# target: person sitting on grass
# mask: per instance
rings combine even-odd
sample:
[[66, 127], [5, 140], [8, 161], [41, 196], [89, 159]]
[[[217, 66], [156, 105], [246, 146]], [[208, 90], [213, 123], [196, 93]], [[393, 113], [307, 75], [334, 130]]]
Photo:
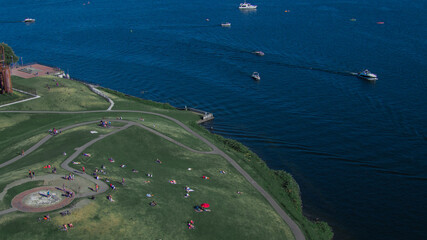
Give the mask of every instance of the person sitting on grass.
[[71, 229], [72, 228], [74, 227], [72, 223], [68, 223], [68, 225]]
[[62, 230], [64, 231], [68, 231], [68, 228], [66, 224], [64, 224]]
[[113, 198], [112, 200], [112, 195], [108, 195], [107, 198], [110, 202], [114, 202]]
[[157, 158], [155, 162], [161, 164], [163, 164], [161, 163], [163, 162], [158, 159]]
[[158, 204], [154, 201], [152, 201], [151, 203], [150, 201], [150, 206], [154, 207]]
[[191, 229], [195, 229], [194, 222], [193, 220], [190, 220], [187, 225], [188, 225], [188, 228]]

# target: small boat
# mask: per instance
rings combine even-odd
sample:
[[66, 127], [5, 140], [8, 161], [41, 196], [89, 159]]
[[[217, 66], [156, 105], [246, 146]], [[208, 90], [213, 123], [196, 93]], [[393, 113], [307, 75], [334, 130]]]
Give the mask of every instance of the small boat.
[[23, 21], [27, 23], [35, 22], [35, 19], [29, 18], [27, 18]]
[[378, 80], [378, 78], [376, 74], [370, 72], [370, 71], [366, 69], [363, 71], [358, 73], [357, 76], [360, 78], [368, 80]]
[[253, 52], [252, 53], [259, 56], [263, 56], [266, 54], [264, 52], [260, 51], [255, 51]]
[[229, 22], [225, 22], [227, 23], [221, 23], [221, 26], [224, 27], [231, 27], [231, 23]]
[[253, 74], [251, 76], [253, 79], [259, 81], [261, 79], [259, 73], [257, 72], [253, 72]]
[[257, 7], [257, 5], [251, 5], [250, 3], [246, 3], [246, 0], [244, 3], [240, 3], [239, 8], [240, 9], [256, 9]]

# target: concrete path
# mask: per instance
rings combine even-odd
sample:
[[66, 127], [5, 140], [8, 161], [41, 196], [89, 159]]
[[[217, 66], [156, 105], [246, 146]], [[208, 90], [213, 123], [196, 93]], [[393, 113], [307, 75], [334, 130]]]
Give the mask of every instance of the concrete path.
[[87, 84], [87, 85], [90, 89], [91, 90], [98, 95], [104, 98], [111, 103], [110, 104], [110, 105], [108, 109], [106, 110], [108, 111], [112, 110], [112, 109], [114, 106], [114, 101], [101, 91], [100, 90], [96, 88], [96, 86], [91, 84]]
[[9, 189], [22, 184], [33, 181], [41, 181], [39, 180], [47, 181], [57, 179], [63, 178], [61, 177], [63, 176], [54, 174], [51, 174], [47, 175], [37, 176], [37, 177], [33, 179], [28, 177], [26, 178], [17, 180], [7, 185], [6, 186], [0, 194], [0, 200], [1, 202]]
[[[192, 152], [210, 154], [217, 154], [225, 158], [239, 173], [243, 175], [252, 186], [260, 192], [273, 208], [289, 226], [296, 240], [305, 240], [305, 237], [298, 225], [294, 222], [278, 204], [269, 193], [264, 190], [240, 165], [225, 153], [218, 148], [213, 144], [192, 130], [181, 122], [171, 117], [159, 113], [131, 110], [102, 110], [98, 111], [67, 112], [53, 111], [0, 111], [0, 113], [32, 113], [36, 114], [40, 113], [47, 114], [76, 114], [95, 113], [106, 112], [129, 113], [129, 112], [147, 114], [159, 116], [171, 120], [202, 141], [212, 148], [212, 151], [208, 152], [203, 152], [192, 149], [156, 131], [141, 124], [124, 120], [110, 120], [113, 121], [127, 122], [127, 125], [107, 134], [102, 135], [95, 139], [76, 149], [76, 152], [74, 153], [61, 164], [61, 167], [93, 182], [100, 186], [100, 190], [97, 192], [89, 193], [80, 197], [83, 197], [98, 194], [106, 191], [108, 187], [104, 182], [97, 180], [90, 176], [69, 167], [68, 164], [79, 155], [82, 151], [96, 142], [106, 137], [121, 131], [135, 125], [145, 129]], [[49, 139], [47, 136], [31, 148], [33, 152], [38, 147]], [[2, 164], [0, 168], [10, 164], [22, 158], [22, 155], [17, 157]], [[91, 123], [98, 121], [88, 122], [82, 123], [69, 126], [61, 130], [65, 130], [74, 127]], [[33, 147], [37, 145], [34, 149]]]

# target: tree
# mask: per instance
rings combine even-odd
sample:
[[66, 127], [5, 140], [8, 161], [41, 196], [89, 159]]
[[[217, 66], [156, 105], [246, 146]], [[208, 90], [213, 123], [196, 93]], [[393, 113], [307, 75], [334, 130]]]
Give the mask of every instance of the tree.
[[5, 63], [6, 65], [10, 65], [12, 63], [12, 59], [13, 57], [13, 62], [18, 62], [19, 58], [20, 57], [16, 56], [13, 50], [10, 46], [5, 43], [0, 43], [0, 45], [4, 47], [5, 59]]

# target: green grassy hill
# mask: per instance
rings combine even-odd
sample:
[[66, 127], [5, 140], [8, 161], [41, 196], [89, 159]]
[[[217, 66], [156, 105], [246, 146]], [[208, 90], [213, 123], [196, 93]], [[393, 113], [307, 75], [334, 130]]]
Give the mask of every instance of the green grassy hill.
[[[36, 221], [44, 214], [14, 212], [0, 216], [0, 236], [10, 239], [32, 238], [37, 239], [55, 238], [68, 239], [202, 239], [294, 239], [289, 227], [255, 188], [221, 156], [208, 153], [213, 149], [174, 122], [162, 117], [140, 112], [108, 112], [60, 114], [44, 113], [1, 113], [6, 110], [45, 110], [66, 111], [107, 110], [109, 103], [82, 84], [71, 80], [40, 77], [29, 79], [13, 79], [20, 85], [36, 89], [41, 98], [0, 109], [0, 143], [4, 148], [0, 164], [8, 161], [21, 153], [22, 149], [28, 149], [48, 135], [48, 129], [62, 128], [78, 123], [105, 120], [113, 122], [110, 128], [103, 128], [93, 123], [66, 130], [50, 139], [36, 150], [18, 161], [0, 169], [0, 211], [9, 208], [12, 197], [22, 191], [40, 185], [61, 186], [65, 184], [79, 194], [91, 192], [95, 184], [78, 176], [75, 183], [59, 178], [69, 173], [58, 166], [77, 148], [102, 135], [114, 132], [127, 123], [114, 121], [119, 118], [147, 127], [200, 153], [193, 152], [139, 126], [133, 126], [100, 140], [83, 151], [92, 157], [78, 156], [74, 161], [80, 164], [69, 164], [79, 172], [84, 165], [88, 175], [105, 165], [106, 174], [99, 174], [100, 178], [114, 184], [117, 188], [98, 195], [93, 201], [83, 198], [73, 201], [72, 215], [63, 217], [58, 214], [61, 210], [55, 210], [50, 213], [52, 220], [48, 222]], [[102, 89], [115, 103], [113, 110], [137, 110], [163, 114], [177, 119], [214, 144], [231, 157], [262, 186], [297, 223], [308, 239], [332, 239], [333, 234], [330, 227], [324, 222], [312, 222], [303, 216], [299, 188], [292, 176], [282, 171], [273, 171], [255, 154], [240, 143], [210, 133], [195, 123], [200, 117], [190, 112], [176, 110], [169, 105], [136, 98], [110, 90]], [[7, 186], [27, 177], [28, 169], [36, 170], [39, 182], [32, 182], [10, 188], [1, 199], [1, 194]], [[210, 212], [195, 213], [193, 207], [205, 202], [210, 204]], [[71, 222], [75, 226], [67, 232], [60, 231], [59, 226]], [[58, 168], [57, 176], [42, 167], [49, 164]], [[194, 190], [188, 198], [184, 198], [186, 185]], [[186, 223], [192, 219], [197, 229], [189, 230]], [[154, 208], [148, 204], [153, 200], [158, 203]], [[106, 200], [107, 195], [111, 195], [115, 201]], [[171, 184], [169, 180], [176, 180], [177, 184]], [[160, 159], [162, 163], [156, 163], [155, 159]], [[125, 177], [125, 185], [120, 184]]]

